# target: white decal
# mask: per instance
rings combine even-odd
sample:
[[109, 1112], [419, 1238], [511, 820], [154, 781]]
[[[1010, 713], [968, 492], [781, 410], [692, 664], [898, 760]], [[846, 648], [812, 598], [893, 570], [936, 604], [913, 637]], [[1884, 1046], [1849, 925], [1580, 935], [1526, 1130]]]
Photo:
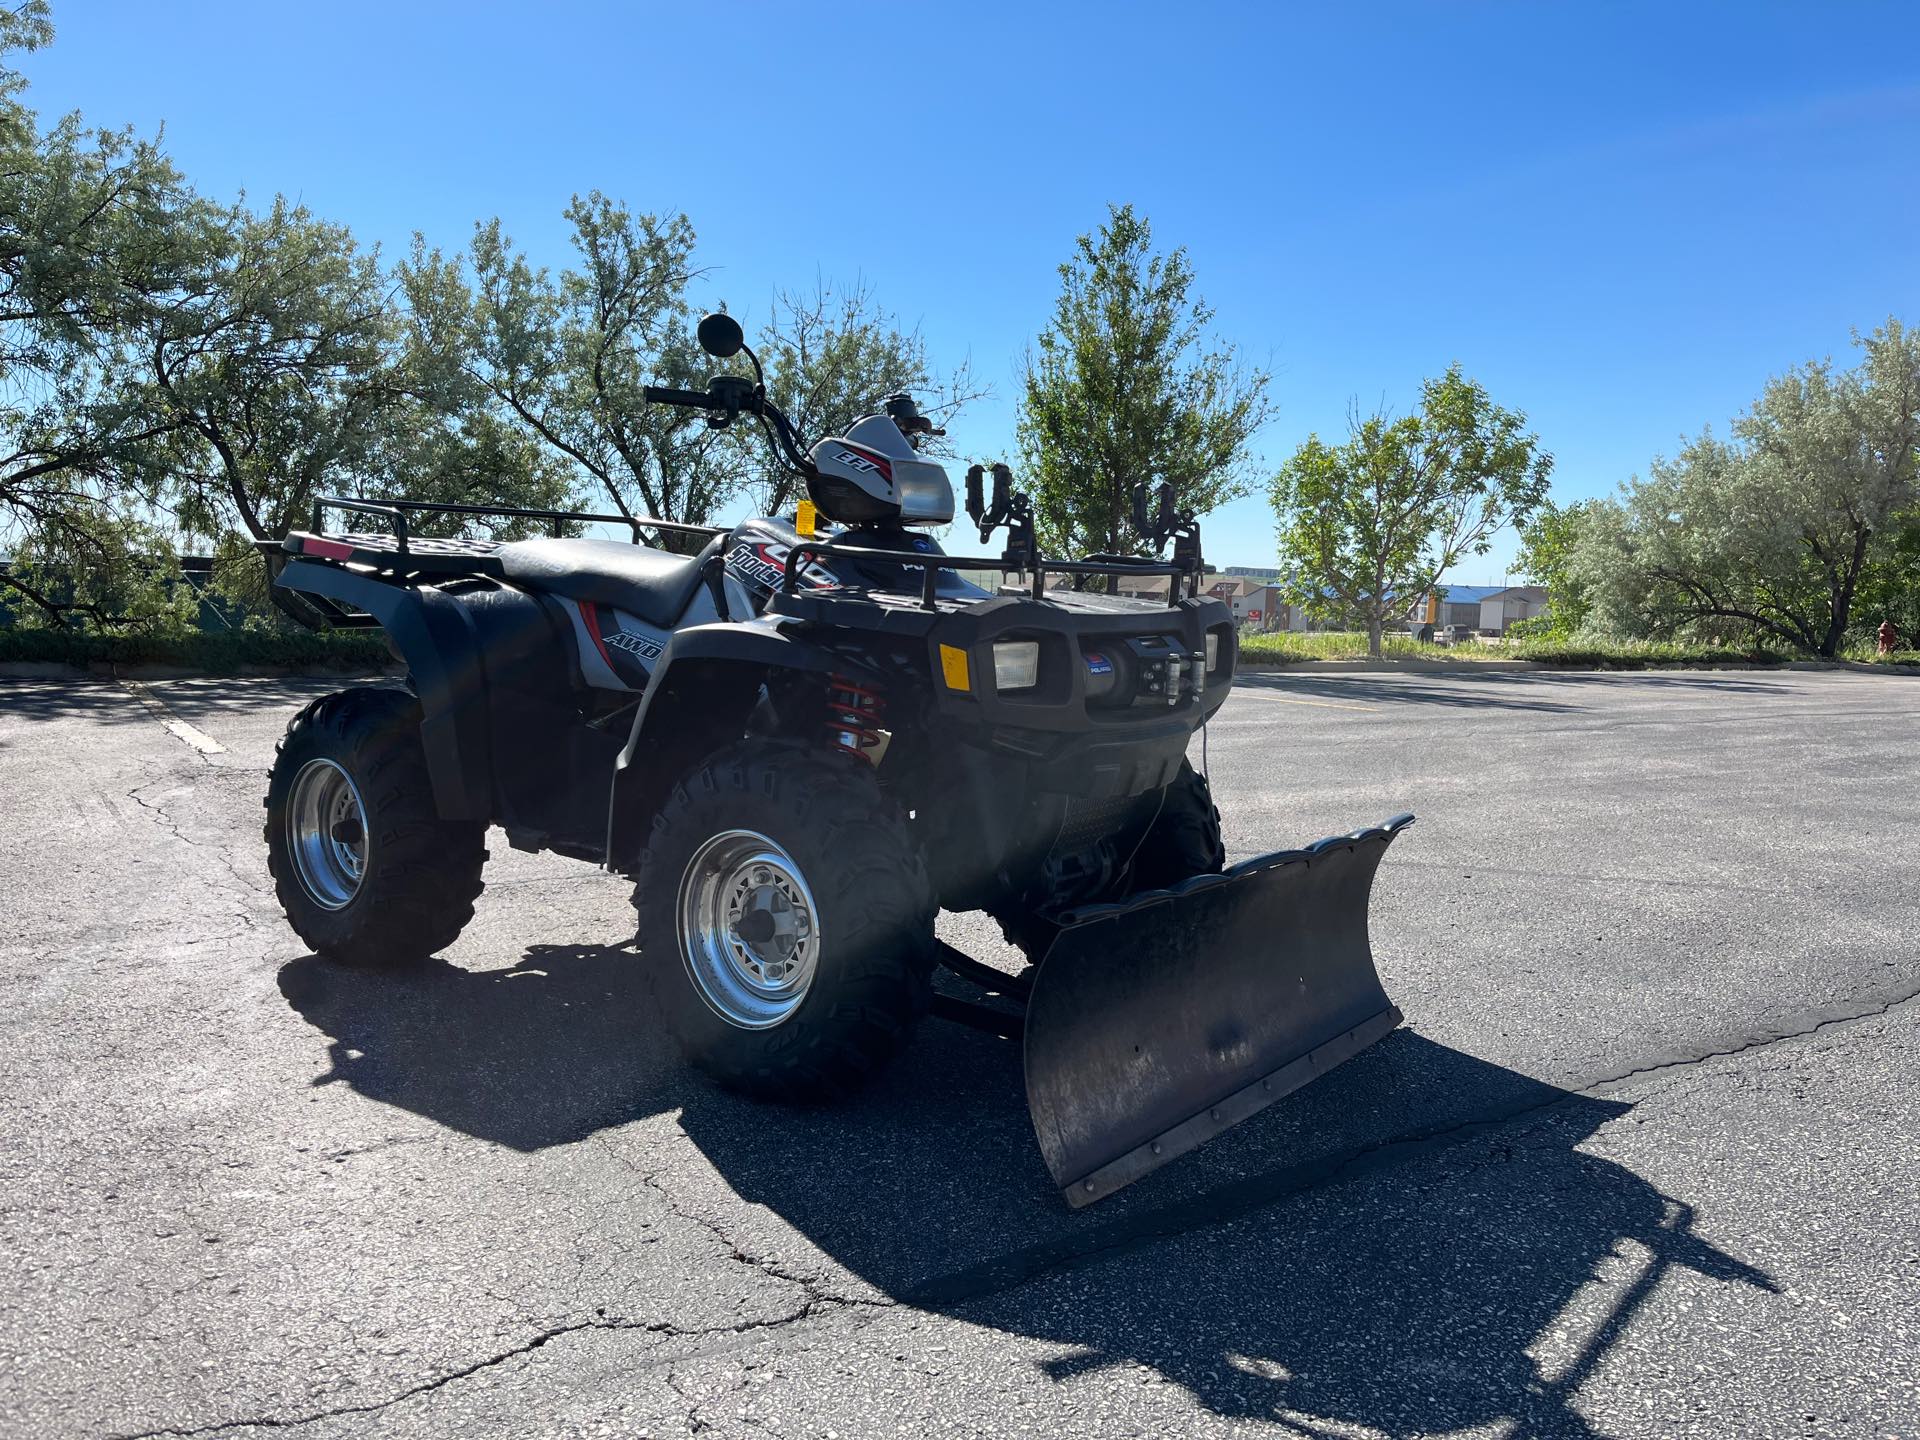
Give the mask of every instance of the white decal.
[[[778, 590], [784, 581], [785, 565], [791, 547], [775, 542], [754, 542], [735, 546], [728, 554], [726, 568], [742, 579], [767, 590]], [[799, 568], [799, 575], [808, 587], [821, 587], [838, 585], [838, 577], [811, 558]]]
[[661, 643], [650, 637], [621, 630], [603, 636], [604, 642], [610, 647], [632, 654], [644, 662], [656, 661], [664, 650]]

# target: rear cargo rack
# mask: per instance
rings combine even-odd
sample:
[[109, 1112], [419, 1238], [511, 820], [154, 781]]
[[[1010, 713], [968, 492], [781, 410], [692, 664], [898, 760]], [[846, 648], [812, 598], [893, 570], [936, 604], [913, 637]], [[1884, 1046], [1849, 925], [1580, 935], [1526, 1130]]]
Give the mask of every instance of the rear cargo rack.
[[[294, 532], [283, 539], [256, 542], [262, 551], [334, 560], [359, 565], [387, 574], [472, 575], [499, 576], [499, 565], [495, 556], [501, 542], [488, 539], [413, 535], [408, 516], [425, 513], [544, 521], [555, 538], [570, 524], [607, 524], [627, 526], [633, 544], [642, 544], [644, 531], [693, 534], [708, 539], [726, 532], [722, 528], [627, 514], [607, 514], [473, 504], [326, 496], [315, 499], [310, 533]], [[391, 527], [387, 533], [327, 532], [324, 521], [328, 510], [379, 517]]]
[[[294, 531], [282, 538], [254, 542], [265, 557], [272, 580], [291, 559], [316, 559], [350, 565], [403, 580], [416, 576], [443, 579], [470, 577], [500, 578], [501, 566], [497, 553], [503, 541], [476, 538], [421, 536], [413, 533], [408, 516], [435, 514], [542, 521], [555, 538], [569, 525], [602, 524], [626, 526], [635, 545], [643, 543], [644, 531], [694, 535], [707, 539], [726, 533], [723, 528], [624, 513], [608, 514], [494, 505], [320, 495], [313, 504], [311, 532]], [[376, 622], [321, 595], [302, 593], [297, 597], [273, 583], [269, 593], [276, 605], [305, 627], [369, 628]], [[376, 517], [388, 523], [388, 532], [326, 532], [327, 511]]]
[[411, 536], [407, 515], [425, 513], [547, 521], [552, 534], [557, 538], [566, 524], [602, 523], [628, 526], [633, 544], [642, 543], [642, 531], [695, 534], [708, 538], [725, 533], [724, 528], [638, 516], [627, 513], [609, 514], [525, 508], [521, 507], [406, 500], [371, 500], [354, 497], [322, 496], [314, 501], [312, 532], [324, 535], [324, 511], [331, 509], [379, 516], [389, 521], [397, 554], [404, 559], [416, 552], [434, 554], [434, 545], [492, 545], [484, 541], [435, 541]]
[[[937, 589], [940, 570], [1007, 570], [1006, 557], [969, 557], [887, 549], [828, 541], [800, 543], [788, 552], [780, 593], [791, 596], [797, 589], [801, 567], [807, 557], [842, 556], [918, 567], [922, 570], [921, 608], [930, 611], [938, 610]], [[1198, 598], [1200, 571], [1174, 562], [1087, 559], [1078, 561], [1052, 560], [1037, 556], [1031, 562], [1031, 598], [1044, 599], [1047, 574], [1083, 577], [1171, 577], [1170, 598], [1177, 600], [1178, 579], [1189, 578], [1189, 598]]]

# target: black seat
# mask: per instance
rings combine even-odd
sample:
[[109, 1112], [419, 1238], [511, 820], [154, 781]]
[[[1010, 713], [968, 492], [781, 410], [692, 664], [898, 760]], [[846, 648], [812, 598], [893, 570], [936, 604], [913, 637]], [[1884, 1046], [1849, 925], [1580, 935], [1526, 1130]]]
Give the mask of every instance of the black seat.
[[515, 584], [580, 601], [617, 607], [659, 627], [671, 627], [680, 617], [698, 587], [706, 560], [718, 554], [724, 538], [716, 535], [698, 555], [682, 556], [624, 542], [588, 539], [537, 539], [503, 544], [497, 552], [503, 578]]

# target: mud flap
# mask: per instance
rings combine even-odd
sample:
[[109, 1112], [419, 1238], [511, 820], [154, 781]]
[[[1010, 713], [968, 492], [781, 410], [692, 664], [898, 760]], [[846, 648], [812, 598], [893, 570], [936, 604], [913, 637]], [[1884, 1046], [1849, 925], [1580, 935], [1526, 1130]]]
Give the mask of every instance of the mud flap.
[[1024, 1028], [1025, 1083], [1036, 1136], [1053, 1178], [1076, 1209], [1110, 1194], [1310, 1082], [1389, 1033], [1401, 1020], [1375, 972], [1366, 923], [1372, 880], [1386, 847], [1414, 818], [1405, 814], [1375, 828], [1272, 854], [1115, 904], [1080, 908], [1057, 917], [1062, 928], [1036, 970]]

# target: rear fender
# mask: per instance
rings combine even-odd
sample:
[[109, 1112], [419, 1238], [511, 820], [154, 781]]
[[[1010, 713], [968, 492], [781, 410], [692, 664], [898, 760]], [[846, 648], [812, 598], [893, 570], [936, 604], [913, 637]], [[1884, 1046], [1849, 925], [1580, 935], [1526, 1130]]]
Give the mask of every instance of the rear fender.
[[295, 559], [281, 567], [274, 583], [288, 590], [327, 597], [368, 613], [383, 627], [391, 645], [407, 665], [424, 715], [421, 731], [436, 807], [443, 819], [491, 819], [487, 759], [486, 679], [479, 642], [468, 607], [434, 589], [392, 584], [333, 565]]
[[630, 870], [644, 847], [655, 809], [678, 781], [704, 756], [744, 732], [765, 687], [785, 676], [842, 673], [877, 679], [867, 668], [786, 633], [772, 621], [696, 625], [674, 633], [650, 677], [634, 718], [628, 741], [616, 761], [608, 809], [606, 864], [611, 870]]

